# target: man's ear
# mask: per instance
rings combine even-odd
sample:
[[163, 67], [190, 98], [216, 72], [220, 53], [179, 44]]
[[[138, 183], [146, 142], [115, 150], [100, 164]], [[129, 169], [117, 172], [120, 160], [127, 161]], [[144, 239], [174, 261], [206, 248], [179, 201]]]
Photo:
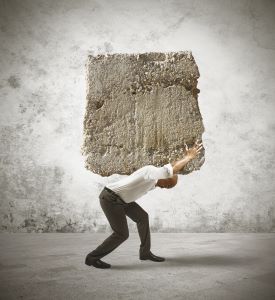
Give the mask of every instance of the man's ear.
[[178, 175], [176, 174], [174, 174], [172, 178], [172, 180], [175, 186], [177, 184], [178, 180]]

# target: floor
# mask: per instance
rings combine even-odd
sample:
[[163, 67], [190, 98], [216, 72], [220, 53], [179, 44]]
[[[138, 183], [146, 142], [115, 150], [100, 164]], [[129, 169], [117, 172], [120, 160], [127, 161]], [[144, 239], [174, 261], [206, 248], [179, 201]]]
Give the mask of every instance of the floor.
[[138, 257], [139, 239], [137, 233], [130, 233], [130, 238], [108, 255], [101, 259], [113, 265], [110, 269], [98, 269], [84, 265], [84, 257], [109, 235], [105, 233], [36, 233], [1, 233], [0, 238], [0, 299], [6, 300], [13, 299], [75, 299], [110, 299], [159, 299], [221, 299], [226, 300], [249, 299], [275, 299], [275, 233], [245, 233], [241, 234], [217, 233], [151, 233], [152, 246], [151, 251], [155, 254], [166, 258], [165, 262], [140, 261]]

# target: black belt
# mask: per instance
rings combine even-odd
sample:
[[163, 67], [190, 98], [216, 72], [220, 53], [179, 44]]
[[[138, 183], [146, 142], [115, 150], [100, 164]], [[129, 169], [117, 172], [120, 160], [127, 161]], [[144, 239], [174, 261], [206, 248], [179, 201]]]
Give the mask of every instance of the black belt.
[[114, 196], [117, 200], [120, 200], [117, 202], [122, 202], [122, 204], [127, 204], [122, 198], [113, 191], [110, 189], [106, 187], [104, 187], [104, 189]]

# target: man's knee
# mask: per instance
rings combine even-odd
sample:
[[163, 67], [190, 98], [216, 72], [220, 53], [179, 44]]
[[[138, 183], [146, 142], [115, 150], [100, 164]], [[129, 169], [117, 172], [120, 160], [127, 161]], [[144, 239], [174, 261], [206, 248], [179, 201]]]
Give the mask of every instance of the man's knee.
[[125, 232], [118, 234], [118, 237], [120, 240], [122, 242], [128, 239], [129, 237], [129, 231], [125, 231]]

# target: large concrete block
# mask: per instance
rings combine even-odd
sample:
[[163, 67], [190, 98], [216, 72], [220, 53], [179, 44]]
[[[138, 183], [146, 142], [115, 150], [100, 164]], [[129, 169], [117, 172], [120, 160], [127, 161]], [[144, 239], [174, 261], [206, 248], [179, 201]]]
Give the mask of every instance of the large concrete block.
[[[197, 138], [201, 140], [204, 128], [198, 104], [198, 96], [197, 81], [199, 77], [199, 71], [191, 52], [185, 51], [183, 52], [128, 54], [112, 54], [89, 56], [86, 66], [87, 70], [87, 103], [84, 124], [84, 141], [81, 154], [86, 155], [86, 168], [103, 176], [108, 176], [115, 173], [120, 174], [128, 174], [145, 165], [151, 164], [158, 166], [171, 162], [184, 156], [184, 142], [191, 146]], [[188, 164], [182, 173], [185, 174], [200, 168], [204, 160], [204, 148], [200, 156]]]

